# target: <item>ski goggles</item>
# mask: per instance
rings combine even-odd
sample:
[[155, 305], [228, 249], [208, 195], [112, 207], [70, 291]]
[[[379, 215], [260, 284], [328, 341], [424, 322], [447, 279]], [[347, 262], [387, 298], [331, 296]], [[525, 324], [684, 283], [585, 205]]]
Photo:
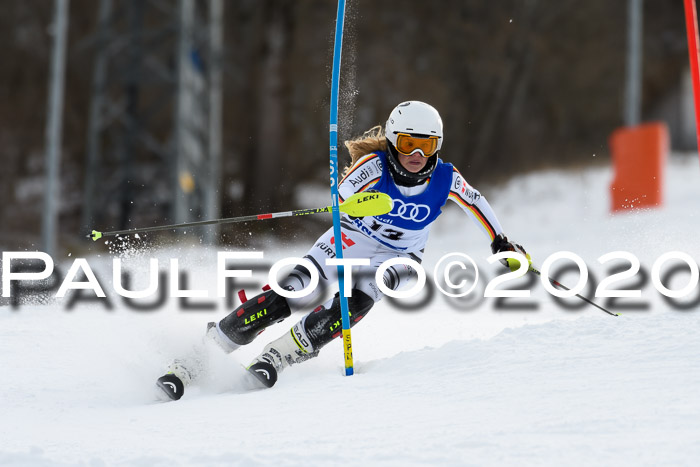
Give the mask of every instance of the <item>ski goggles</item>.
[[413, 136], [406, 133], [397, 133], [397, 140], [395, 146], [399, 153], [407, 156], [419, 150], [422, 156], [427, 158], [433, 156], [437, 150], [439, 139], [437, 136], [421, 137]]

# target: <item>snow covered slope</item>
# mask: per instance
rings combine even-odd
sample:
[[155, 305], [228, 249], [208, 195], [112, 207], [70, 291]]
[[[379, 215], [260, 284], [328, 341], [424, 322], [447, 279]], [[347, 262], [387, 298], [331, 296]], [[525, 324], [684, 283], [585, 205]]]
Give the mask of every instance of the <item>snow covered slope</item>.
[[[111, 312], [98, 305], [81, 304], [69, 312], [63, 303], [0, 309], [0, 465], [661, 465], [694, 465], [700, 456], [700, 346], [697, 310], [674, 310], [647, 282], [641, 289], [649, 310], [623, 312], [621, 317], [611, 317], [589, 306], [573, 312], [562, 309], [537, 285], [529, 299], [538, 309], [513, 311], [495, 309], [493, 300], [484, 300], [471, 310], [457, 309], [438, 294], [419, 311], [408, 312], [381, 302], [352, 333], [357, 375], [343, 378], [340, 343], [331, 343], [318, 358], [286, 371], [272, 390], [248, 391], [242, 367], [269, 341], [288, 329], [300, 314], [266, 331], [256, 342], [231, 355], [212, 354], [210, 375], [175, 403], [154, 403], [152, 385], [170, 358], [186, 353], [197, 343], [207, 322], [226, 315], [223, 306], [214, 311], [185, 312], [171, 306], [154, 312], [136, 312], [115, 299]], [[680, 250], [700, 259], [695, 235], [700, 225], [696, 212], [700, 189], [697, 159], [678, 159], [669, 166], [666, 206], [662, 209], [610, 217], [607, 212], [607, 187], [611, 174], [600, 168], [577, 174], [543, 173], [515, 179], [498, 192], [487, 193], [509, 236], [524, 244], [538, 264], [555, 251], [569, 249], [584, 258], [599, 279], [607, 274], [595, 260], [604, 253], [620, 249], [635, 253], [647, 270], [663, 252]], [[449, 210], [433, 231], [425, 263], [428, 273], [443, 253], [461, 250], [473, 256], [486, 276], [494, 277], [497, 270], [484, 261], [489, 245], [457, 210]], [[191, 288], [213, 289], [212, 251], [194, 250], [147, 252], [157, 258], [180, 257], [183, 270], [193, 271]], [[271, 258], [304, 253], [308, 244], [293, 251], [265, 250]], [[105, 265], [99, 277], [109, 277]]]

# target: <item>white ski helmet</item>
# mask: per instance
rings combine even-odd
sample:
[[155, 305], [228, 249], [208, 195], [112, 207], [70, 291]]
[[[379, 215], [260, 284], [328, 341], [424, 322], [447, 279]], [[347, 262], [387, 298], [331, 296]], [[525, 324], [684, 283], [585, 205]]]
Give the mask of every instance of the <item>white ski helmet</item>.
[[[411, 186], [424, 182], [432, 173], [435, 169], [437, 164], [437, 155], [442, 146], [443, 134], [443, 126], [441, 118], [436, 109], [428, 104], [418, 101], [407, 101], [399, 104], [392, 110], [385, 126], [385, 132], [389, 150], [388, 159], [389, 165], [396, 182], [402, 185]], [[398, 157], [399, 153], [407, 155], [417, 152], [428, 158], [428, 162], [423, 170], [417, 173], [413, 173], [405, 169], [399, 162]], [[434, 144], [428, 146], [425, 151], [420, 147], [411, 146], [408, 150], [399, 151], [400, 143], [399, 139], [401, 135], [408, 135], [421, 138], [430, 138]]]

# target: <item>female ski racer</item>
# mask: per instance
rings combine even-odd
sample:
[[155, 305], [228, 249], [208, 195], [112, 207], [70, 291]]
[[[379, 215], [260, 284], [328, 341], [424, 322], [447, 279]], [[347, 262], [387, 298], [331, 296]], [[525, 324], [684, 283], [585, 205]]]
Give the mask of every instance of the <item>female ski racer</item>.
[[[352, 295], [348, 298], [351, 326], [360, 321], [383, 295], [375, 282], [375, 272], [382, 263], [395, 257], [408, 257], [420, 264], [431, 226], [448, 199], [456, 203], [471, 217], [490, 240], [492, 252], [515, 251], [529, 257], [520, 245], [508, 241], [496, 216], [486, 199], [466, 181], [457, 169], [438, 158], [443, 142], [443, 125], [438, 112], [430, 105], [416, 100], [400, 103], [391, 113], [382, 132], [381, 126], [373, 128], [358, 139], [346, 142], [352, 161], [339, 185], [340, 202], [356, 193], [373, 190], [388, 194], [393, 200], [393, 210], [384, 215], [359, 218], [343, 217], [341, 221], [344, 258], [370, 258], [370, 266], [353, 267]], [[278, 373], [288, 366], [316, 356], [322, 347], [341, 334], [341, 313], [338, 293], [334, 297], [305, 316], [281, 337], [269, 343], [247, 369], [265, 386], [270, 387], [276, 383]], [[314, 300], [322, 287], [317, 287], [316, 292], [303, 298], [286, 298], [270, 290], [248, 300], [219, 322], [210, 324], [206, 334], [228, 353], [249, 343], [267, 327], [290, 316], [293, 310], [302, 309]], [[305, 257], [317, 270], [322, 285], [336, 281], [336, 266], [326, 265], [326, 259], [335, 258], [334, 235], [332, 227], [316, 241]], [[177, 359], [169, 368], [170, 372], [158, 380], [158, 386], [172, 399], [179, 399], [184, 391], [184, 386], [198, 375], [201, 365]], [[394, 291], [416, 274], [412, 267], [400, 264], [388, 268], [383, 277], [384, 285]], [[298, 265], [280, 285], [290, 291], [303, 290], [311, 281], [309, 269]]]

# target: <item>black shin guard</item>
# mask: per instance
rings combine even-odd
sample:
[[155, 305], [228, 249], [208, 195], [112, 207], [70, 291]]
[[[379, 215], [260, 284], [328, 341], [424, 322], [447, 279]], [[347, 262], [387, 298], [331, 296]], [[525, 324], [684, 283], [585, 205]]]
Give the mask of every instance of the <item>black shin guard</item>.
[[218, 323], [220, 330], [234, 342], [239, 345], [244, 345], [253, 341], [257, 335], [267, 327], [290, 316], [291, 312], [287, 300], [272, 290], [268, 290], [244, 303]]
[[[321, 306], [303, 318], [302, 324], [314, 350], [320, 349], [333, 339], [341, 334], [342, 328], [342, 320], [339, 294], [337, 293], [334, 298], [330, 307], [328, 308]], [[352, 297], [348, 297], [348, 304], [350, 315], [350, 326], [352, 327], [364, 317], [375, 303], [370, 296], [357, 289], [352, 289]]]

